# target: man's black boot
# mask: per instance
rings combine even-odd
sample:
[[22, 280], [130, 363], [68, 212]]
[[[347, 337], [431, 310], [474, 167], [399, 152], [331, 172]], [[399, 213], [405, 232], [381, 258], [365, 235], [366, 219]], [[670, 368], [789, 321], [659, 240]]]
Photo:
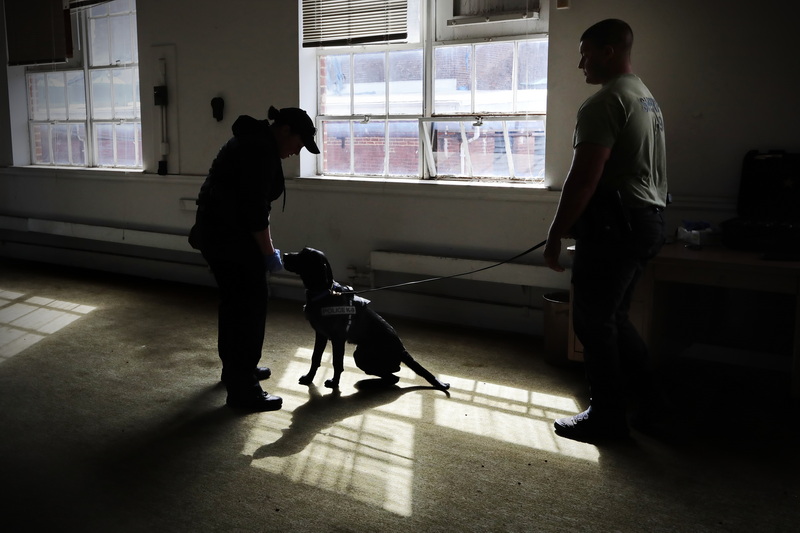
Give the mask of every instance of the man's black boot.
[[574, 416], [557, 419], [554, 423], [555, 431], [559, 436], [585, 442], [623, 438], [628, 436], [628, 430], [624, 410], [618, 409], [597, 409], [591, 406], [587, 410]]

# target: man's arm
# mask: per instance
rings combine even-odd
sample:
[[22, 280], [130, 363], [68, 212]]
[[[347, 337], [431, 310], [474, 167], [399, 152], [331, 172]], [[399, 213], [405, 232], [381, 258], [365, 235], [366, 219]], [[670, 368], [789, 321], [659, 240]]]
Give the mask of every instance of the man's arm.
[[609, 147], [588, 143], [581, 143], [574, 150], [572, 164], [564, 184], [556, 214], [552, 222], [548, 233], [546, 246], [544, 252], [544, 258], [547, 266], [556, 271], [561, 272], [565, 269], [560, 265], [559, 258], [561, 251], [561, 239], [567, 237], [571, 229], [585, 209], [596, 189], [611, 151]]

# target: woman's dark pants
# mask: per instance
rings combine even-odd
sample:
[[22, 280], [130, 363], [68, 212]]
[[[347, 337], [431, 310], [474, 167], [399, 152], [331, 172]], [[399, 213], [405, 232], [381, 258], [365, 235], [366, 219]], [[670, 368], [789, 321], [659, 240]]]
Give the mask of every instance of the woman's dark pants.
[[218, 309], [218, 348], [219, 356], [222, 361], [224, 379], [229, 395], [242, 395], [257, 394], [262, 391], [254, 373], [261, 356], [265, 333], [265, 328], [269, 290], [262, 257], [254, 255], [252, 260], [235, 261], [204, 253], [204, 257], [210, 266], [218, 286], [220, 301]]

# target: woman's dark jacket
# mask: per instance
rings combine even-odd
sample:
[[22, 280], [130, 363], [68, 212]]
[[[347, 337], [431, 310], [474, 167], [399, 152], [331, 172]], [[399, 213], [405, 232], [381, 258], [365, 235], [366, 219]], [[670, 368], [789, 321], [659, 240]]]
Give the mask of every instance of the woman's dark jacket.
[[189, 240], [192, 247], [203, 251], [204, 255], [222, 256], [229, 260], [252, 258], [256, 252], [260, 259], [261, 253], [252, 234], [268, 227], [272, 201], [280, 197], [284, 190], [284, 179], [279, 151], [267, 120], [259, 120], [242, 114], [232, 125], [233, 136], [220, 150], [212, 164], [207, 177], [198, 195], [196, 221], [190, 233]]

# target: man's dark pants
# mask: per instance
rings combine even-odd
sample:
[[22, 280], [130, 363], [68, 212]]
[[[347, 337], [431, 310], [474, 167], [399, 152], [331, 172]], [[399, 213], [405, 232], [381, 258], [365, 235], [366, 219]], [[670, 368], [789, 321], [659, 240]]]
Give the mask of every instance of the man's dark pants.
[[647, 347], [628, 317], [632, 294], [648, 260], [657, 254], [664, 242], [664, 221], [662, 212], [653, 207], [627, 211], [627, 221], [622, 217], [611, 221], [585, 220], [577, 238], [573, 267], [573, 323], [576, 335], [584, 347], [585, 372], [590, 386], [592, 411], [599, 415], [624, 416], [628, 391], [638, 395], [645, 392], [651, 387]]

